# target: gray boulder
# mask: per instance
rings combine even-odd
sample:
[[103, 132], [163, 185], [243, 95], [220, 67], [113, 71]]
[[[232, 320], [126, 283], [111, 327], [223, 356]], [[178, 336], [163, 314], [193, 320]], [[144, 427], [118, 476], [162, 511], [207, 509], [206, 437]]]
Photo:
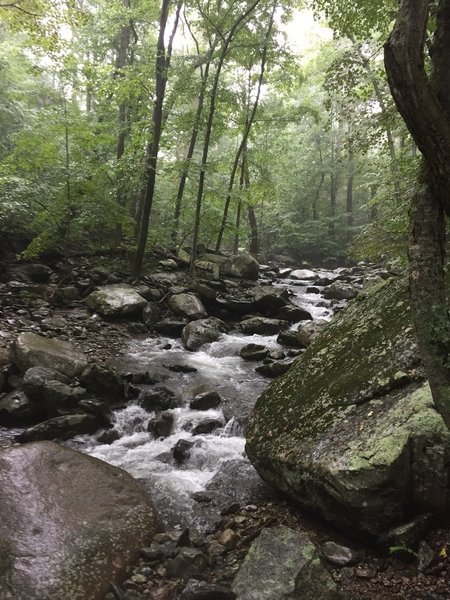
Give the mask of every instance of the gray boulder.
[[56, 380], [49, 380], [51, 381], [46, 381], [43, 387], [43, 396], [48, 416], [60, 416], [76, 412], [79, 401], [86, 397], [86, 389], [79, 386], [71, 386]]
[[141, 295], [137, 293], [133, 287], [125, 284], [112, 284], [101, 286], [98, 290], [91, 293], [85, 300], [86, 305], [92, 310], [103, 316], [110, 317], [131, 315], [140, 313], [147, 302]]
[[102, 397], [112, 404], [123, 396], [123, 382], [117, 372], [112, 366], [104, 364], [92, 363], [82, 373], [80, 379], [80, 383], [91, 393]]
[[269, 335], [273, 335], [278, 333], [287, 327], [288, 325], [287, 321], [262, 317], [251, 317], [240, 322], [240, 326], [243, 332], [250, 335], [254, 334]]
[[343, 300], [349, 300], [355, 298], [358, 294], [358, 290], [353, 286], [349, 284], [338, 282], [336, 282], [324, 289], [322, 294], [324, 298], [328, 299]]
[[41, 400], [43, 396], [45, 384], [49, 381], [59, 381], [68, 384], [71, 380], [60, 372], [53, 369], [42, 367], [32, 367], [25, 372], [23, 379], [22, 386], [23, 390], [31, 400]]
[[215, 408], [221, 403], [221, 397], [217, 392], [213, 391], [207, 391], [201, 393], [197, 395], [190, 401], [189, 405], [191, 409], [198, 410], [207, 410]]
[[21, 424], [24, 422], [36, 420], [40, 417], [45, 415], [45, 411], [42, 405], [29, 399], [23, 391], [14, 390], [0, 400], [0, 425], [5, 425], [7, 426]]
[[205, 318], [207, 314], [205, 307], [198, 297], [193, 294], [187, 293], [181, 293], [177, 294], [173, 294], [169, 300], [168, 304], [172, 311], [178, 316], [184, 317], [192, 320]]
[[156, 302], [149, 301], [145, 306], [142, 313], [142, 318], [143, 322], [148, 326], [149, 331], [153, 331], [160, 319], [161, 313], [159, 306]]
[[219, 339], [220, 335], [228, 331], [228, 326], [220, 319], [213, 317], [206, 319], [201, 319], [191, 322], [185, 326], [182, 332], [181, 339], [184, 346], [187, 350], [194, 351], [199, 349], [203, 344], [213, 342]]
[[232, 589], [237, 595], [238, 600], [336, 600], [338, 596], [336, 586], [330, 574], [322, 564], [318, 552], [305, 532], [295, 531], [283, 526], [278, 526], [271, 528], [265, 528], [251, 546], [247, 555], [233, 582]]
[[32, 367], [44, 367], [56, 370], [69, 377], [75, 377], [80, 374], [87, 365], [87, 357], [83, 354], [77, 351], [71, 344], [67, 342], [45, 337], [29, 332], [19, 334], [12, 347], [12, 361], [20, 370], [25, 371]]
[[128, 565], [139, 556], [140, 550], [157, 530], [156, 514], [143, 489], [124, 471], [92, 457], [50, 442], [39, 442], [0, 451], [0, 536], [2, 540], [0, 580], [1, 600], [60, 600], [67, 597], [73, 600], [103, 600], [112, 582], [123, 576]]
[[257, 280], [259, 275], [259, 263], [254, 257], [247, 253], [241, 253], [232, 257], [232, 261], [231, 270], [232, 274], [242, 279]]
[[73, 415], [60, 416], [53, 418], [26, 429], [17, 436], [17, 441], [24, 442], [59, 439], [63, 440], [68, 439], [77, 435], [95, 433], [100, 426], [98, 418], [91, 414], [71, 414]]
[[413, 332], [406, 281], [394, 280], [363, 293], [331, 322], [319, 337], [294, 364], [288, 373], [271, 384], [258, 400], [247, 428], [246, 452], [261, 476], [275, 488], [349, 532], [374, 537], [409, 520], [415, 512], [448, 512], [449, 504], [448, 466], [450, 455], [450, 434], [433, 405], [428, 385], [417, 380], [418, 354]]
[[257, 361], [265, 359], [269, 354], [269, 349], [264, 346], [259, 344], [249, 343], [242, 347], [239, 354], [241, 358], [245, 360], [252, 361]]
[[278, 310], [287, 305], [289, 295], [287, 290], [282, 288], [278, 288], [267, 286], [257, 288], [257, 289], [254, 295], [256, 308], [260, 312], [266, 315], [274, 315]]
[[307, 281], [316, 279], [317, 275], [318, 274], [313, 271], [308, 269], [298, 269], [291, 272], [289, 277], [292, 279], [296, 280]]

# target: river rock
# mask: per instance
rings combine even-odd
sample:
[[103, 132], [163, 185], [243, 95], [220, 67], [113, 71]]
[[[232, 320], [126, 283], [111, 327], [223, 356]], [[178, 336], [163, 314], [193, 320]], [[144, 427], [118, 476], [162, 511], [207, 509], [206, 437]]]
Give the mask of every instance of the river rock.
[[254, 257], [247, 253], [244, 252], [232, 257], [232, 263], [231, 270], [232, 274], [240, 278], [245, 279], [254, 280], [258, 279], [259, 273], [259, 263]]
[[183, 591], [178, 600], [236, 600], [236, 594], [231, 589], [219, 584], [216, 584], [191, 580]]
[[298, 332], [293, 330], [286, 330], [281, 332], [280, 332], [277, 338], [278, 343], [289, 347], [296, 348], [305, 348], [310, 344], [305, 345], [302, 339], [298, 336]]
[[39, 442], [0, 451], [0, 537], [2, 541], [2, 568], [0, 572], [0, 595], [3, 600], [60, 600], [103, 600], [113, 581], [124, 575], [126, 567], [139, 556], [139, 551], [157, 530], [156, 514], [143, 489], [124, 471], [92, 457], [50, 442]]
[[32, 282], [37, 283], [46, 283], [50, 278], [52, 274], [51, 268], [46, 265], [35, 263], [31, 264], [25, 265], [21, 268], [28, 276]]
[[286, 288], [278, 288], [268, 286], [258, 287], [254, 294], [256, 309], [263, 314], [271, 316], [288, 303], [289, 294]]
[[12, 351], [12, 361], [20, 370], [25, 371], [30, 368], [36, 366], [54, 369], [69, 377], [75, 377], [80, 374], [87, 365], [87, 357], [83, 354], [75, 350], [73, 346], [68, 342], [51, 338], [47, 338], [30, 332], [26, 332], [20, 334], [13, 344]]
[[335, 583], [322, 563], [315, 547], [310, 540], [306, 533], [292, 530], [283, 526], [263, 529], [259, 537], [252, 544], [245, 559], [234, 580], [232, 587], [239, 600], [336, 600], [338, 596]]
[[249, 343], [242, 347], [239, 354], [241, 358], [245, 360], [252, 361], [259, 361], [265, 359], [269, 354], [269, 349], [264, 346], [259, 344]]
[[209, 419], [203, 419], [194, 427], [192, 431], [192, 435], [199, 435], [212, 433], [217, 428], [223, 427], [224, 422], [218, 419], [211, 418]]
[[49, 381], [59, 381], [68, 384], [71, 380], [60, 372], [53, 369], [42, 367], [32, 367], [25, 372], [24, 375], [22, 385], [23, 390], [30, 399], [38, 401], [42, 399], [45, 384]]
[[316, 339], [322, 331], [327, 324], [327, 322], [322, 320], [316, 320], [316, 321], [304, 323], [298, 326], [296, 335], [299, 345], [296, 347], [305, 348], [309, 347]]
[[180, 464], [184, 462], [189, 459], [191, 449], [194, 447], [195, 443], [189, 440], [183, 439], [179, 439], [175, 445], [172, 449], [172, 455], [176, 462]]
[[79, 386], [70, 386], [62, 382], [55, 380], [45, 381], [43, 388], [43, 396], [48, 416], [58, 416], [74, 412], [80, 400], [86, 397], [86, 389]]
[[312, 280], [316, 279], [317, 275], [318, 274], [309, 269], [299, 269], [292, 271], [290, 274], [290, 278], [295, 280], [304, 281]]
[[[447, 467], [450, 456], [450, 434], [433, 405], [428, 385], [413, 381], [418, 355], [412, 324], [406, 281], [392, 280], [361, 294], [358, 301], [349, 304], [327, 327], [316, 341], [294, 364], [288, 373], [271, 384], [258, 400], [247, 428], [247, 454], [262, 477], [277, 489], [350, 533], [374, 537], [407, 521], [416, 513], [449, 511], [449, 493]], [[399, 379], [401, 373], [411, 375]]]
[[112, 404], [124, 396], [123, 382], [115, 369], [109, 365], [96, 363], [92, 363], [83, 371], [80, 377], [80, 383], [91, 393], [97, 396], [100, 396]]
[[358, 295], [358, 291], [353, 285], [337, 282], [332, 284], [323, 290], [322, 294], [324, 298], [328, 299], [341, 300], [349, 300], [354, 298]]
[[167, 388], [163, 387], [155, 387], [157, 388], [143, 390], [138, 397], [138, 404], [148, 411], [162, 411], [175, 408], [178, 404], [175, 394]]
[[142, 317], [143, 322], [147, 325], [149, 331], [153, 331], [158, 323], [160, 319], [161, 313], [159, 306], [156, 302], [149, 301], [143, 308]]
[[275, 317], [281, 319], [288, 321], [292, 323], [300, 321], [312, 320], [312, 316], [310, 312], [305, 309], [296, 306], [291, 304], [287, 304], [276, 312]]
[[208, 566], [206, 557], [198, 548], [185, 547], [181, 547], [175, 557], [167, 560], [165, 564], [166, 572], [168, 577], [183, 579], [188, 579], [195, 575], [202, 575]]
[[253, 298], [249, 298], [245, 296], [238, 296], [225, 294], [217, 296], [216, 300], [216, 304], [220, 307], [233, 314], [239, 315], [243, 315], [248, 314], [254, 311], [256, 307], [255, 303]]
[[187, 293], [180, 293], [178, 294], [173, 294], [169, 300], [168, 304], [172, 311], [178, 316], [184, 317], [190, 320], [202, 319], [206, 317], [207, 313], [205, 307], [198, 297], [193, 294]]
[[100, 425], [98, 420], [94, 415], [88, 414], [71, 414], [73, 415], [59, 416], [38, 424], [21, 432], [16, 438], [18, 442], [26, 442], [44, 440], [51, 440], [58, 439], [65, 440], [78, 435], [95, 433]]
[[169, 436], [172, 430], [174, 419], [173, 414], [164, 412], [157, 415], [149, 421], [147, 429], [156, 439], [161, 437], [165, 438]]
[[156, 331], [163, 334], [176, 337], [180, 336], [184, 328], [189, 322], [187, 318], [174, 318], [168, 317], [161, 320], [155, 327]]
[[275, 378], [285, 374], [291, 367], [293, 365], [295, 358], [289, 358], [284, 359], [266, 363], [255, 368], [255, 371], [264, 375], [271, 378]]
[[24, 392], [15, 389], [0, 400], [0, 425], [7, 426], [22, 424], [25, 422], [36, 420], [45, 415], [45, 410], [41, 403], [34, 402], [28, 398]]
[[183, 329], [181, 338], [184, 346], [187, 350], [194, 351], [199, 349], [203, 344], [213, 342], [219, 339], [220, 335], [228, 331], [229, 329], [225, 323], [219, 319], [214, 317], [189, 322]]
[[109, 284], [111, 285], [100, 286], [98, 290], [91, 293], [85, 300], [86, 305], [92, 310], [105, 317], [127, 316], [140, 313], [147, 302], [147, 301], [130, 286], [125, 284]]
[[217, 392], [213, 391], [207, 391], [201, 393], [197, 395], [190, 401], [189, 405], [191, 409], [198, 410], [207, 410], [212, 409], [218, 406], [221, 402], [221, 397]]
[[289, 325], [287, 322], [279, 319], [273, 319], [262, 317], [251, 317], [240, 322], [240, 326], [243, 332], [249, 335], [255, 334], [268, 335], [272, 335], [278, 333]]
[[332, 541], [328, 541], [323, 544], [322, 548], [322, 552], [325, 558], [331, 563], [337, 566], [342, 567], [346, 566], [356, 561], [357, 555], [351, 548], [336, 543]]

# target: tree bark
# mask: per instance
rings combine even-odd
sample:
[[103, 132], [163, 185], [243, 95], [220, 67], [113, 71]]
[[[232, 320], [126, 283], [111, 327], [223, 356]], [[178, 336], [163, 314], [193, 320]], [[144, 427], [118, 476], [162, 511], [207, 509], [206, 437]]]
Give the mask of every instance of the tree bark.
[[256, 95], [250, 115], [247, 115], [245, 126], [241, 142], [236, 153], [230, 176], [230, 177], [221, 225], [219, 231], [215, 250], [219, 253], [221, 246], [222, 240], [225, 230], [235, 177], [237, 172], [242, 153], [247, 144], [248, 137], [257, 112], [266, 66], [267, 56], [269, 43], [274, 21], [274, 18], [277, 2], [276, 0], [273, 3], [265, 36], [263, 48], [261, 56], [260, 71], [258, 79]]
[[209, 153], [209, 149], [216, 104], [216, 99], [220, 78], [222, 68], [231, 42], [240, 25], [244, 22], [257, 6], [260, 0], [254, 0], [250, 5], [236, 20], [226, 36], [223, 40], [222, 50], [218, 61], [211, 91], [210, 96], [210, 103], [204, 141], [197, 194], [195, 216], [193, 237], [191, 257], [190, 270], [192, 276], [195, 270], [195, 264], [199, 235], [201, 215], [206, 173], [206, 167]]
[[431, 389], [434, 402], [448, 428], [450, 428], [450, 324], [448, 316], [445, 283], [446, 246], [445, 239], [445, 213], [449, 214], [450, 189], [450, 0], [440, 0], [436, 17], [436, 28], [431, 55], [433, 68], [430, 81], [424, 67], [423, 50], [430, 5], [429, 0], [401, 0], [394, 28], [385, 47], [385, 63], [388, 80], [396, 105], [423, 157], [416, 189], [411, 202], [409, 245], [408, 251], [411, 303], [419, 348]]
[[353, 195], [354, 173], [353, 154], [353, 150], [354, 149], [350, 148], [349, 153], [349, 158], [348, 162], [349, 166], [349, 175], [347, 181], [346, 205], [347, 219], [347, 242], [351, 241], [352, 235], [352, 228], [354, 223], [353, 208]]
[[151, 142], [147, 145], [145, 172], [145, 192], [142, 197], [142, 208], [140, 222], [138, 245], [134, 258], [133, 273], [136, 278], [140, 275], [148, 236], [149, 222], [153, 201], [156, 178], [156, 170], [163, 120], [163, 105], [172, 50], [173, 39], [177, 28], [181, 6], [181, 1], [177, 6], [174, 23], [168, 45], [166, 50], [164, 37], [169, 13], [170, 0], [163, 0], [161, 8], [155, 70], [156, 76], [152, 124], [153, 128]]

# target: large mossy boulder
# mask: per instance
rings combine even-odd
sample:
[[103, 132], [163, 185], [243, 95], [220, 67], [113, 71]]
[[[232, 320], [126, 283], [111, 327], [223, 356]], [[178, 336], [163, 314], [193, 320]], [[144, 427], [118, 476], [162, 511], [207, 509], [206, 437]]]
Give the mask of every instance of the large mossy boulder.
[[287, 374], [274, 381], [258, 399], [247, 429], [247, 454], [263, 479], [275, 488], [353, 534], [359, 533], [375, 537], [394, 525], [405, 522], [415, 513], [427, 511], [446, 512], [449, 506], [449, 482], [450, 434], [433, 405], [428, 385], [421, 378], [405, 280], [394, 280], [363, 293], [335, 318], [322, 334], [294, 364]]
[[87, 366], [87, 357], [83, 354], [79, 352], [68, 342], [51, 338], [47, 338], [30, 332], [24, 332], [19, 335], [12, 347], [12, 361], [21, 371], [25, 371], [33, 367], [43, 367], [56, 370], [70, 378], [78, 376]]
[[40, 442], [0, 450], [0, 538], [2, 542], [0, 552], [0, 596], [2, 600], [63, 600], [99, 600], [104, 598], [112, 582], [124, 575], [129, 564], [137, 558], [142, 547], [147, 544], [157, 529], [156, 513], [145, 492], [132, 477], [120, 469], [71, 449], [49, 442]]

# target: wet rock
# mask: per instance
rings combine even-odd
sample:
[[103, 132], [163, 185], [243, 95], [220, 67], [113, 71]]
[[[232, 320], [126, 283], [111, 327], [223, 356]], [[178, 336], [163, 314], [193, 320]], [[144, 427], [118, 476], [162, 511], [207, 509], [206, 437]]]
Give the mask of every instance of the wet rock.
[[26, 332], [20, 334], [13, 344], [12, 351], [12, 361], [20, 370], [25, 371], [29, 368], [39, 366], [54, 369], [69, 377], [75, 377], [81, 373], [87, 365], [87, 360], [86, 356], [76, 351], [70, 343], [50, 338], [46, 338], [31, 332]]
[[167, 577], [170, 577], [184, 579], [188, 579], [195, 575], [201, 575], [207, 567], [207, 560], [204, 554], [199, 549], [187, 547], [181, 547], [175, 557], [166, 561], [165, 565]]
[[299, 325], [296, 334], [297, 339], [299, 348], [306, 348], [310, 346], [317, 338], [327, 324], [325, 321], [316, 320], [316, 321], [307, 323]]
[[288, 278], [291, 273], [293, 269], [291, 268], [285, 267], [287, 268], [280, 268], [278, 272], [278, 276], [281, 278]]
[[381, 537], [381, 542], [388, 547], [403, 547], [411, 549], [416, 549], [421, 540], [429, 531], [433, 524], [434, 518], [432, 514], [428, 513], [419, 516], [407, 523], [392, 529]]
[[138, 404], [148, 411], [162, 411], [175, 408], [178, 404], [175, 394], [167, 388], [163, 387], [158, 387], [151, 389], [143, 390], [138, 398]]
[[312, 320], [311, 314], [306, 310], [302, 308], [292, 305], [288, 304], [280, 309], [275, 316], [276, 318], [281, 319], [288, 321], [292, 323], [300, 321]]
[[184, 462], [189, 458], [191, 449], [194, 447], [195, 443], [191, 441], [183, 439], [180, 439], [175, 445], [172, 449], [172, 454], [175, 461], [180, 464]]
[[285, 359], [265, 364], [256, 367], [255, 371], [263, 375], [271, 378], [275, 378], [285, 374], [289, 370], [293, 364], [295, 359], [291, 358], [287, 358]]
[[238, 297], [230, 295], [221, 295], [216, 297], [216, 303], [219, 307], [224, 309], [232, 314], [241, 315], [245, 315], [250, 313], [254, 311], [256, 307], [253, 299], [250, 299], [246, 297]]
[[[416, 380], [395, 388], [397, 372], [410, 373], [417, 365], [418, 354], [410, 312], [406, 280], [389, 280], [346, 308], [330, 323], [308, 351], [297, 359], [288, 374], [273, 382], [258, 400], [247, 427], [246, 453], [263, 478], [277, 489], [353, 535], [377, 537], [387, 530], [407, 521], [414, 512], [446, 512], [448, 504], [447, 466], [450, 455], [450, 434], [433, 404], [428, 384], [421, 385]], [[372, 400], [365, 390], [380, 389], [384, 392]]]
[[266, 315], [273, 315], [288, 303], [289, 294], [287, 290], [282, 288], [276, 288], [267, 286], [265, 287], [258, 287], [254, 294], [255, 304], [258, 311]]
[[279, 600], [296, 598], [303, 600], [338, 600], [336, 585], [328, 572], [322, 564], [315, 547], [305, 533], [292, 530], [282, 526], [278, 526], [270, 529], [263, 529], [258, 539], [252, 544], [246, 557], [234, 580], [232, 588], [240, 600]]
[[153, 331], [160, 320], [161, 313], [158, 303], [149, 301], [144, 307], [142, 314], [142, 319], [145, 324], [149, 330], [149, 331]]
[[190, 401], [189, 405], [191, 409], [198, 410], [207, 410], [212, 409], [218, 406], [221, 402], [221, 397], [217, 392], [213, 391], [207, 391], [197, 395]]
[[196, 581], [188, 584], [181, 594], [178, 600], [236, 600], [236, 594], [229, 588], [222, 585]]
[[16, 438], [17, 441], [22, 442], [59, 439], [64, 440], [82, 434], [92, 434], [99, 428], [100, 424], [95, 416], [86, 414], [75, 414], [71, 415], [56, 417], [38, 424], [21, 432]]
[[322, 545], [322, 552], [325, 558], [331, 563], [337, 566], [342, 567], [346, 566], [356, 561], [357, 556], [355, 552], [348, 547], [336, 543], [332, 541], [329, 541]]
[[109, 317], [126, 316], [134, 315], [141, 312], [147, 302], [141, 295], [137, 293], [133, 287], [125, 284], [111, 284], [109, 285], [101, 286], [98, 290], [91, 293], [85, 300], [86, 305], [92, 310], [103, 316]]
[[34, 402], [28, 398], [24, 392], [16, 390], [6, 395], [4, 398], [0, 400], [0, 425], [9, 426], [21, 424], [38, 419], [41, 417], [45, 416], [45, 410], [41, 403]]
[[185, 327], [189, 322], [187, 318], [182, 319], [172, 318], [163, 318], [155, 327], [156, 331], [164, 335], [179, 337]]
[[317, 277], [317, 273], [311, 270], [307, 269], [299, 269], [295, 270], [290, 273], [290, 277], [291, 279], [304, 281], [311, 280], [315, 279]]
[[169, 413], [161, 413], [149, 421], [147, 429], [156, 438], [164, 437], [164, 438], [169, 436], [171, 432], [173, 426], [174, 418], [173, 414]]
[[50, 368], [40, 367], [32, 367], [25, 372], [22, 383], [23, 390], [30, 399], [38, 401], [42, 400], [44, 387], [48, 381], [59, 381], [66, 384], [68, 384], [71, 380], [60, 372]]
[[117, 430], [113, 429], [107, 429], [109, 430], [104, 431], [97, 436], [97, 441], [101, 444], [111, 444], [116, 441], [120, 439], [120, 434]]
[[259, 264], [256, 259], [247, 253], [241, 253], [236, 256], [232, 257], [232, 264], [231, 268], [232, 274], [243, 279], [256, 280], [259, 275]]
[[277, 342], [283, 345], [295, 348], [305, 348], [303, 340], [298, 336], [298, 332], [293, 330], [286, 330], [281, 332], [280, 332], [277, 338]]
[[173, 372], [184, 373], [193, 373], [198, 371], [198, 369], [197, 368], [192, 366], [185, 363], [181, 363], [167, 364], [166, 363], [162, 365], [169, 370]]
[[[227, 461], [220, 466], [218, 471], [208, 483], [205, 492], [214, 502], [222, 508], [228, 508], [233, 505], [245, 505], [252, 501], [265, 501], [274, 499], [274, 492], [260, 477], [251, 464], [246, 461], [235, 459]], [[239, 481], [239, 485], [235, 484]]]
[[48, 415], [51, 416], [57, 416], [72, 412], [73, 413], [80, 400], [86, 397], [86, 389], [79, 386], [70, 386], [62, 382], [54, 380], [44, 382], [43, 391], [43, 396]]
[[287, 327], [288, 323], [285, 321], [278, 319], [273, 319], [261, 317], [251, 317], [240, 322], [240, 326], [243, 332], [249, 335], [255, 334], [268, 335], [274, 335]]
[[354, 298], [358, 295], [358, 291], [354, 286], [350, 285], [344, 283], [336, 282], [327, 287], [323, 292], [323, 296], [325, 299], [344, 300], [349, 300]]
[[221, 420], [212, 418], [210, 419], [204, 419], [197, 424], [192, 431], [192, 435], [200, 435], [212, 433], [217, 428], [223, 427], [223, 423]]
[[67, 597], [73, 600], [103, 600], [110, 587], [110, 582], [124, 575], [127, 566], [139, 556], [140, 549], [157, 528], [156, 515], [144, 490], [124, 471], [92, 457], [53, 443], [39, 442], [0, 451], [0, 537], [2, 541], [2, 568], [0, 572], [1, 600], [43, 600], [60, 600]]
[[107, 401], [112, 403], [118, 399], [123, 398], [124, 393], [123, 388], [123, 382], [121, 378], [113, 367], [109, 365], [96, 363], [92, 363], [83, 371], [80, 377], [80, 383], [91, 393], [97, 396], [102, 396]]
[[219, 338], [221, 334], [227, 332], [229, 328], [223, 321], [214, 317], [209, 317], [211, 318], [193, 321], [184, 327], [181, 337], [183, 345], [187, 350], [194, 351], [199, 349], [204, 344], [214, 342]]
[[265, 359], [269, 354], [269, 349], [262, 345], [258, 344], [251, 343], [242, 347], [239, 354], [241, 358], [245, 360], [252, 361], [259, 361]]
[[88, 413], [93, 415], [97, 417], [99, 422], [103, 427], [112, 428], [114, 421], [114, 416], [112, 412], [106, 404], [100, 400], [94, 399], [83, 399], [78, 403], [78, 407]]
[[311, 294], [318, 294], [320, 293], [320, 289], [314, 286], [310, 286], [306, 288], [306, 293]]
[[171, 310], [178, 316], [184, 317], [190, 320], [203, 319], [208, 315], [202, 302], [194, 294], [184, 293], [173, 294], [169, 300], [168, 304]]

